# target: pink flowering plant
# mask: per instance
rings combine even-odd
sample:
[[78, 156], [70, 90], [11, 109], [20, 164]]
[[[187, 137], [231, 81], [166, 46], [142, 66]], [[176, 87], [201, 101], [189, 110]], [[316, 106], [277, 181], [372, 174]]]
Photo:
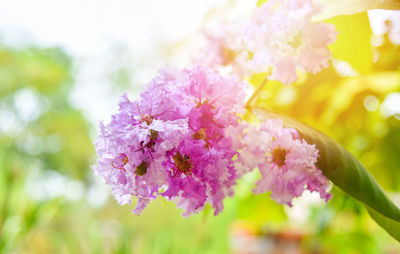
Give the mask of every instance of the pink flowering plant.
[[[108, 124], [101, 123], [96, 145], [98, 159], [94, 171], [105, 179], [106, 183], [110, 185], [115, 198], [120, 205], [130, 204], [135, 197], [138, 201], [133, 212], [139, 215], [150, 201], [160, 196], [175, 202], [183, 211], [184, 217], [199, 212], [209, 203], [213, 207], [215, 215], [223, 211], [225, 198], [232, 196], [238, 179], [252, 171], [259, 171], [261, 176], [253, 190], [255, 194], [270, 193], [270, 197], [280, 204], [292, 206], [293, 199], [302, 195], [305, 190], [318, 193], [325, 202], [330, 199], [330, 181], [354, 198], [363, 203], [373, 218], [393, 236], [399, 240], [400, 211], [386, 196], [367, 170], [345, 149], [320, 132], [286, 117], [253, 107], [253, 101], [260, 91], [271, 79], [289, 85], [297, 80], [301, 72], [317, 73], [328, 66], [331, 54], [328, 45], [334, 43], [338, 35], [333, 25], [320, 22], [313, 22], [312, 18], [324, 8], [310, 0], [270, 0], [260, 6], [249, 19], [222, 23], [216, 31], [204, 33], [208, 43], [193, 56], [193, 64], [184, 70], [164, 69], [150, 82], [137, 100], [130, 100], [126, 94], [121, 97], [119, 109]], [[251, 94], [248, 78], [257, 73], [265, 73], [265, 78]], [[245, 120], [247, 114], [255, 114], [259, 120], [257, 124]]]

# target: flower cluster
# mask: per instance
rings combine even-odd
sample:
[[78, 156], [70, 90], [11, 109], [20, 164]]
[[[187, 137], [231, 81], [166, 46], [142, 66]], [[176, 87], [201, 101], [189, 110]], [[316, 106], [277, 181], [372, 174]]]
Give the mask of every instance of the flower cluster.
[[204, 207], [206, 202], [210, 202], [215, 209], [216, 214], [222, 210], [224, 197], [232, 194], [236, 177], [232, 159], [236, 152], [230, 145], [230, 141], [225, 135], [225, 129], [230, 126], [235, 126], [238, 121], [238, 114], [243, 107], [246, 84], [235, 77], [224, 78], [207, 68], [195, 67], [181, 72], [165, 71], [156, 77], [137, 101], [131, 101], [124, 95], [121, 99], [119, 111], [108, 125], [100, 124], [101, 132], [97, 140], [96, 146], [99, 157], [96, 172], [105, 178], [112, 188], [113, 193], [120, 204], [130, 203], [133, 195], [138, 197], [138, 203], [134, 212], [139, 214], [150, 200], [154, 199], [159, 195], [176, 200], [179, 206], [185, 210], [185, 216]]
[[138, 203], [134, 212], [138, 214], [144, 209], [148, 202], [160, 195], [177, 202], [178, 206], [184, 209], [184, 215], [188, 215], [203, 208], [206, 202], [211, 202], [216, 214], [222, 211], [224, 198], [233, 194], [233, 188], [237, 178], [258, 167], [263, 177], [258, 183], [254, 193], [272, 192], [271, 197], [280, 203], [290, 205], [293, 198], [301, 195], [305, 188], [311, 191], [318, 191], [323, 199], [329, 200], [330, 195], [326, 192], [329, 182], [315, 165], [318, 153], [315, 146], [307, 144], [299, 135], [295, 129], [284, 128], [281, 121], [268, 120], [262, 123], [260, 129], [239, 120], [238, 114], [243, 109], [246, 84], [235, 77], [224, 78], [210, 69], [197, 67], [179, 72], [163, 72], [149, 85], [138, 101], [130, 101], [126, 95], [122, 96], [118, 114], [114, 115], [108, 125], [100, 124], [101, 132], [97, 140], [98, 166], [94, 169], [111, 185], [114, 196], [120, 204], [129, 204], [134, 196], [138, 197]]
[[[175, 201], [184, 211], [185, 216], [200, 211], [208, 201], [214, 208], [214, 215], [222, 211], [225, 197], [233, 195], [233, 188], [238, 178], [257, 168], [263, 177], [256, 183], [255, 194], [271, 192], [271, 197], [279, 203], [291, 206], [293, 198], [298, 197], [306, 190], [318, 192], [323, 199], [328, 200], [331, 195], [327, 192], [329, 182], [316, 165], [318, 154], [316, 147], [307, 143], [294, 128], [284, 128], [281, 120], [266, 120], [258, 128], [240, 119], [245, 107], [247, 84], [239, 78], [249, 72], [265, 72], [273, 66], [269, 77], [289, 84], [297, 78], [296, 70], [301, 69], [315, 73], [327, 65], [330, 54], [326, 46], [334, 41], [336, 34], [330, 25], [310, 22], [311, 18], [317, 11], [311, 0], [270, 0], [257, 10], [250, 21], [233, 23], [217, 33], [208, 35], [209, 43], [202, 60], [195, 62], [209, 67], [199, 65], [182, 71], [164, 70], [149, 84], [137, 100], [131, 102], [125, 94], [121, 99], [118, 113], [112, 116], [111, 122], [106, 125], [101, 123], [96, 145], [98, 160], [94, 169], [96, 173], [102, 176], [111, 187], [116, 200], [122, 205], [131, 203], [134, 196], [138, 201], [133, 213], [140, 214], [149, 202], [159, 196]], [[214, 70], [217, 65], [231, 65], [236, 75], [224, 77]]]
[[321, 7], [315, 5], [312, 0], [269, 0], [255, 11], [254, 15], [248, 20], [226, 24], [221, 24], [220, 28], [206, 34], [208, 42], [202, 52], [208, 52], [201, 55], [205, 63], [215, 66], [230, 65], [237, 74], [242, 76], [246, 74], [266, 72], [270, 73], [269, 78], [287, 84], [294, 82], [297, 78], [296, 69], [316, 73], [328, 66], [330, 52], [327, 46], [335, 41], [336, 33], [333, 25], [324, 23], [312, 23], [310, 18], [319, 13]]
[[237, 160], [235, 162], [238, 168], [244, 171], [257, 167], [263, 177], [256, 183], [255, 194], [271, 191], [271, 198], [281, 204], [286, 204], [290, 206], [293, 198], [301, 196], [304, 190], [314, 191], [319, 192], [321, 199], [329, 200], [331, 196], [327, 191], [329, 186], [329, 182], [322, 174], [315, 164], [317, 162], [318, 152], [315, 145], [311, 145], [301, 138], [296, 129], [290, 128], [284, 128], [282, 120], [267, 120], [261, 124], [259, 129], [253, 126], [248, 127], [247, 132], [243, 132], [243, 145]]

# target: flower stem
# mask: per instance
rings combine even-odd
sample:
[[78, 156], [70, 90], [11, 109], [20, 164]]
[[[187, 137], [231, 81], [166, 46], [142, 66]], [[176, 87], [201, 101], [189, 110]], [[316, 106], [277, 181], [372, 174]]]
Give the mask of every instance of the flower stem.
[[251, 105], [252, 101], [256, 98], [259, 93], [264, 87], [267, 84], [268, 80], [266, 77], [259, 85], [255, 91], [253, 93], [246, 103], [245, 106], [245, 108], [249, 110], [251, 109]]

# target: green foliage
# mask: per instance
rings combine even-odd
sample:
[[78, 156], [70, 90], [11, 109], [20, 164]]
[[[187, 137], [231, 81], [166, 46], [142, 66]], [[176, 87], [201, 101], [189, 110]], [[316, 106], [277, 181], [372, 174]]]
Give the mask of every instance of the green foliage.
[[391, 218], [383, 215], [381, 213], [377, 212], [373, 209], [367, 208], [368, 212], [374, 220], [392, 236], [400, 242], [400, 221]]
[[[56, 197], [42, 200], [34, 200], [28, 195], [28, 187], [33, 174], [37, 174], [41, 177], [45, 176], [47, 172], [62, 172], [74, 179], [85, 179], [93, 156], [93, 146], [88, 134], [89, 126], [83, 115], [69, 104], [68, 94], [72, 86], [71, 65], [71, 60], [61, 49], [42, 49], [33, 47], [19, 50], [0, 46], [0, 114], [7, 116], [4, 127], [0, 129], [0, 205], [0, 252], [22, 251], [27, 249], [31, 241], [37, 246], [32, 249], [39, 248], [42, 253], [50, 252], [50, 248], [41, 246], [46, 241], [42, 231], [51, 224], [54, 217], [58, 215], [59, 209], [66, 202]], [[22, 110], [28, 110], [28, 115]], [[46, 193], [51, 196], [56, 194]]]
[[49, 95], [53, 94], [60, 90], [60, 86], [70, 82], [71, 77], [69, 72], [70, 64], [71, 66], [70, 59], [58, 48], [41, 50], [36, 48], [32, 48], [20, 51], [4, 48], [0, 48], [0, 79], [3, 83], [0, 87], [0, 97], [2, 97], [24, 87], [32, 87], [44, 94]]
[[251, 173], [246, 175], [238, 181], [239, 187], [236, 191], [236, 195], [237, 195], [240, 201], [240, 205], [238, 208], [238, 219], [245, 221], [250, 224], [256, 227], [270, 226], [274, 225], [276, 226], [287, 220], [287, 216], [284, 211], [283, 206], [277, 203], [265, 194], [255, 196], [251, 191], [255, 186], [255, 181], [261, 177], [260, 173], [257, 170]]
[[89, 125], [88, 124], [80, 112], [72, 109], [67, 109], [54, 112], [50, 112], [42, 117], [32, 128], [32, 132], [40, 136], [45, 136], [58, 137], [56, 142], [62, 144], [59, 151], [55, 153], [51, 150], [44, 153], [41, 158], [48, 168], [60, 170], [82, 179], [86, 176], [88, 165], [91, 162], [94, 151], [92, 143], [88, 136]]

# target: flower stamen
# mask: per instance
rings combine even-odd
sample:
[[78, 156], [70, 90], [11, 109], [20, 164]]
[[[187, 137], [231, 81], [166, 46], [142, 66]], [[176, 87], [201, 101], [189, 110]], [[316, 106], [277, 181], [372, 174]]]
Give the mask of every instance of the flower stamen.
[[137, 108], [138, 112], [141, 117], [141, 121], [139, 122], [146, 122], [147, 125], [149, 125], [153, 122], [154, 118], [154, 117], [148, 114], [145, 114], [143, 115], [140, 110], [138, 105], [137, 103]]
[[172, 157], [175, 166], [170, 173], [170, 176], [173, 177], [178, 177], [182, 174], [186, 174], [184, 175], [189, 176], [192, 174], [193, 164], [191, 161], [189, 156], [187, 155], [182, 156], [179, 151]]
[[285, 149], [279, 148], [275, 148], [273, 152], [272, 153], [272, 161], [281, 168], [285, 163], [287, 151]]
[[126, 155], [122, 155], [124, 156], [122, 160], [122, 165], [115, 165], [115, 161], [112, 161], [111, 164], [113, 168], [117, 169], [122, 170], [126, 173], [126, 169], [125, 171], [124, 167], [129, 161], [128, 157]]

